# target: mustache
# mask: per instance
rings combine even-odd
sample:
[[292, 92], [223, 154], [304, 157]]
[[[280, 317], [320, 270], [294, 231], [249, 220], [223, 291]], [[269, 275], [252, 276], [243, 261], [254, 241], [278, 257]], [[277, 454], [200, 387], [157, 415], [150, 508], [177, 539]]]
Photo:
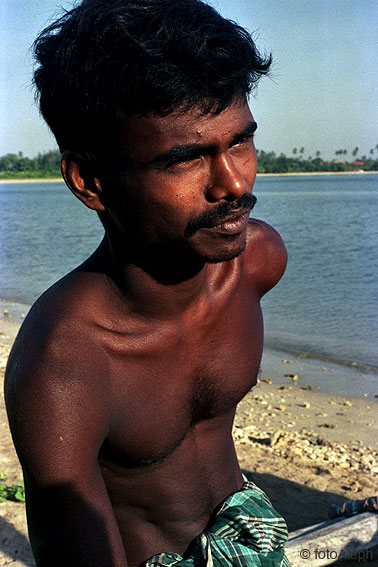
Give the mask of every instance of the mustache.
[[227, 202], [222, 203], [216, 208], [209, 211], [203, 214], [189, 222], [185, 231], [186, 236], [193, 236], [195, 232], [202, 228], [210, 228], [218, 225], [225, 221], [232, 211], [240, 209], [240, 213], [241, 215], [253, 209], [257, 200], [256, 196], [246, 193], [244, 193], [238, 200], [231, 203]]

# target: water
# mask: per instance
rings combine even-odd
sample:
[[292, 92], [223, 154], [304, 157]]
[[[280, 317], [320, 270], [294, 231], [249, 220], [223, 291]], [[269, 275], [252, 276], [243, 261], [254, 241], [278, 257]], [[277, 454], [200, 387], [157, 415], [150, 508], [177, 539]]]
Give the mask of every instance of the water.
[[0, 240], [0, 297], [24, 303], [31, 304], [44, 290], [69, 271], [78, 265], [96, 248], [102, 237], [104, 232], [96, 214], [85, 207], [70, 193], [63, 182], [59, 183], [24, 183], [0, 184], [0, 209], [1, 213]]
[[378, 265], [378, 232], [377, 215], [378, 195], [377, 176], [349, 175], [345, 176], [259, 178], [254, 189], [259, 200], [254, 213], [274, 226], [281, 234], [287, 246], [289, 257], [287, 272], [275, 290], [263, 299], [267, 344], [319, 355], [335, 360], [378, 366], [378, 307], [376, 277]]
[[[373, 175], [345, 175], [341, 176], [313, 176], [258, 178], [254, 187], [258, 200], [253, 214], [273, 225], [283, 236], [289, 252], [289, 262], [287, 272], [277, 287], [263, 299], [267, 345], [316, 355], [338, 361], [366, 366], [378, 367], [378, 345], [376, 274], [378, 263], [378, 226], [376, 220], [376, 211], [378, 202], [377, 177]], [[2, 221], [0, 227], [0, 297], [30, 305], [47, 287], [85, 259], [96, 247], [103, 235], [103, 229], [95, 214], [87, 209], [73, 197], [63, 183], [0, 184], [0, 207]]]

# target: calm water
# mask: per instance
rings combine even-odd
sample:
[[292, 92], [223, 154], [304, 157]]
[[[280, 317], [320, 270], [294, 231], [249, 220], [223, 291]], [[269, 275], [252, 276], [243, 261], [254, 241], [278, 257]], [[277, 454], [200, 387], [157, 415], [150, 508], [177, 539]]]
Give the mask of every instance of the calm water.
[[[258, 178], [255, 189], [258, 201], [253, 214], [273, 225], [283, 236], [289, 252], [289, 266], [280, 284], [263, 300], [267, 345], [327, 356], [334, 360], [355, 362], [378, 367], [378, 310], [376, 277], [378, 264], [378, 233], [377, 214], [378, 196], [377, 177], [373, 175]], [[63, 183], [31, 184], [0, 184], [0, 297], [23, 303], [30, 304], [51, 284], [87, 257], [96, 247], [103, 235], [103, 230], [95, 214], [74, 199]]]

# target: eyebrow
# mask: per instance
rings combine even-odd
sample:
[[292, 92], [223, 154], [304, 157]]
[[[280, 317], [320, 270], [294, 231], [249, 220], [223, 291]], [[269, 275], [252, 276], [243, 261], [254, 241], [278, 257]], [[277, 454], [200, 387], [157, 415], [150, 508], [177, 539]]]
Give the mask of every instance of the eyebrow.
[[[213, 152], [215, 148], [215, 145], [207, 144], [196, 143], [192, 144], [172, 146], [169, 150], [160, 154], [151, 160], [147, 165], [160, 165], [172, 162], [189, 161], [197, 158], [204, 154]], [[257, 122], [252, 121], [240, 132], [233, 137], [230, 143], [230, 147], [236, 144], [245, 138], [253, 135], [257, 128]]]

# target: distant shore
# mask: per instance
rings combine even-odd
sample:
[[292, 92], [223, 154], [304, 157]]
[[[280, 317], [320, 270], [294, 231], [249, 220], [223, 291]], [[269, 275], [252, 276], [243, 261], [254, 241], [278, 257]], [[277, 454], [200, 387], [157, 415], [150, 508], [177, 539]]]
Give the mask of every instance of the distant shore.
[[[258, 173], [256, 177], [286, 177], [309, 176], [344, 175], [365, 175], [378, 174], [378, 171], [341, 171], [337, 172], [333, 171], [328, 172], [326, 171], [321, 171], [317, 172], [298, 172], [276, 173]], [[23, 178], [17, 179], [0, 179], [0, 184], [17, 183], [41, 183], [64, 182], [62, 178]]]
[[279, 176], [283, 177], [283, 176], [287, 177], [296, 176], [315, 176], [338, 175], [363, 175], [378, 174], [378, 171], [365, 171], [361, 170], [362, 171], [323, 171], [315, 172], [317, 171], [311, 172], [298, 172], [276, 173], [258, 173], [256, 177], [268, 177]]
[[19, 179], [0, 179], [0, 184], [21, 183], [21, 184], [28, 183], [45, 183], [60, 182], [64, 183], [63, 179], [61, 178], [21, 178]]

